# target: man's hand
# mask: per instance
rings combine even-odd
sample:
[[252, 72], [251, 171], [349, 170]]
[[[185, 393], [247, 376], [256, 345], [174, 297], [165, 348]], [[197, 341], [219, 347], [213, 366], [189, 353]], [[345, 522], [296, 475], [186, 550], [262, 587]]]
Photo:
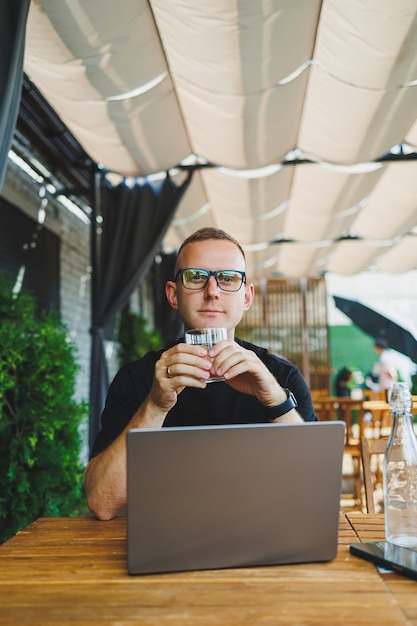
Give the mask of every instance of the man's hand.
[[208, 357], [207, 351], [202, 347], [183, 343], [179, 343], [163, 353], [155, 365], [154, 379], [150, 393], [150, 398], [153, 403], [165, 412], [171, 410], [176, 403], [178, 395], [182, 392], [185, 387], [203, 388], [207, 385], [206, 381], [210, 376], [210, 370], [212, 366], [212, 359]]
[[223, 376], [226, 382], [237, 391], [255, 396], [264, 406], [274, 406], [286, 400], [286, 393], [269, 370], [253, 351], [244, 348], [234, 341], [226, 341], [218, 342], [208, 354], [213, 358], [213, 364], [210, 375]]

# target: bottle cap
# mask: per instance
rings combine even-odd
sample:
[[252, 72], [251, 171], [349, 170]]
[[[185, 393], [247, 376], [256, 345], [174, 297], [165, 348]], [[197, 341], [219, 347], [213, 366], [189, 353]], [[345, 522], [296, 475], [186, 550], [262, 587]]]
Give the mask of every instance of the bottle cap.
[[412, 403], [411, 395], [408, 384], [404, 382], [395, 382], [392, 387], [389, 402], [391, 411], [396, 414], [401, 413], [411, 413], [411, 409]]

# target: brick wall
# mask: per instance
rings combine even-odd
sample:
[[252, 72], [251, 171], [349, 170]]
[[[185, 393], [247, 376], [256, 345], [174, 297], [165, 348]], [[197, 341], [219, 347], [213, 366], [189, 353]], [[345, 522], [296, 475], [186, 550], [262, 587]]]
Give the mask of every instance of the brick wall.
[[[44, 226], [60, 238], [60, 298], [62, 319], [68, 328], [69, 336], [76, 348], [76, 360], [80, 367], [77, 378], [75, 396], [77, 400], [84, 399], [88, 401], [89, 393], [90, 361], [90, 284], [91, 272], [89, 246], [89, 224], [72, 213], [56, 199], [52, 198], [47, 202]], [[41, 199], [39, 195], [40, 185], [24, 172], [14, 163], [9, 160], [5, 181], [1, 194], [6, 200], [22, 211], [36, 222]], [[86, 442], [87, 424], [82, 429], [85, 443], [83, 457], [87, 454]]]
[[[76, 347], [77, 361], [81, 368], [77, 378], [76, 395], [77, 399], [88, 399], [89, 391], [90, 343], [90, 279], [91, 273], [89, 247], [89, 224], [83, 221], [73, 214], [56, 199], [52, 198], [47, 202], [44, 226], [60, 238], [60, 290], [61, 312], [62, 318], [68, 328], [70, 338]], [[40, 203], [39, 191], [40, 186], [11, 161], [9, 161], [5, 182], [0, 195], [37, 222], [38, 210]]]
[[[48, 196], [44, 226], [60, 238], [60, 298], [62, 318], [68, 328], [69, 336], [76, 349], [76, 360], [80, 367], [77, 378], [75, 398], [89, 400], [90, 361], [91, 339], [90, 335], [91, 315], [90, 295], [91, 281], [90, 246], [90, 228], [88, 220], [75, 216], [59, 199]], [[0, 195], [31, 218], [37, 223], [41, 198], [39, 194], [41, 183], [34, 180], [13, 161], [9, 160], [5, 181]], [[131, 307], [149, 319], [152, 326], [153, 312], [151, 282], [148, 276], [137, 289], [131, 299]], [[110, 382], [117, 372], [118, 366], [116, 355], [117, 344], [107, 341], [106, 350]], [[85, 443], [83, 457], [87, 458], [88, 424], [83, 426], [83, 438]]]

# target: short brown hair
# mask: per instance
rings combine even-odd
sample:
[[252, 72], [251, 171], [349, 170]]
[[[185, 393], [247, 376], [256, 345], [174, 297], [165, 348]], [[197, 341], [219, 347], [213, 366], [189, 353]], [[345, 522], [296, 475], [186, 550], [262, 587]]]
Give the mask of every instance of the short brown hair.
[[242, 247], [237, 240], [224, 231], [220, 229], [212, 227], [205, 227], [196, 231], [183, 241], [179, 249], [178, 253], [178, 257], [184, 247], [189, 244], [195, 242], [200, 241], [204, 241], [212, 239], [217, 240], [226, 240], [234, 244], [240, 251], [245, 260], [245, 254]]

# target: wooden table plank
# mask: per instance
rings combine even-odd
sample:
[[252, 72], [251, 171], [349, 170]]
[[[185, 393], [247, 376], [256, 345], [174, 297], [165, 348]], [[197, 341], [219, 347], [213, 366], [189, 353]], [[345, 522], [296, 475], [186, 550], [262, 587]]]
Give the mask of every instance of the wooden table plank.
[[[155, 619], [155, 624], [166, 623], [197, 623], [204, 615], [207, 623], [231, 624], [235, 623], [260, 624], [273, 618], [273, 623], [309, 623], [358, 624], [358, 615], [363, 615], [363, 607], [367, 607], [365, 623], [374, 624], [386, 619], [393, 624], [405, 624], [404, 618], [398, 605], [394, 602], [377, 575], [369, 575], [355, 581], [343, 580], [338, 583], [330, 580], [325, 584], [319, 580], [306, 580], [302, 578], [291, 580], [282, 579], [259, 583], [248, 581], [228, 582], [222, 579], [209, 585], [181, 582], [147, 582], [137, 578], [130, 584], [101, 583], [99, 588], [94, 584], [66, 586], [59, 582], [46, 590], [44, 584], [18, 585], [8, 586], [8, 599], [2, 604], [0, 621], [11, 619], [24, 621], [28, 611], [33, 619], [43, 619], [44, 623], [61, 619], [64, 613], [66, 620], [122, 620]], [[245, 621], [239, 621], [245, 615]]]
[[378, 514], [370, 516], [368, 514], [354, 513], [347, 513], [346, 516], [360, 540], [362, 542], [370, 541], [385, 540], [384, 514]]
[[[417, 626], [417, 592], [416, 581], [404, 577], [392, 572], [381, 570], [379, 574], [390, 592], [401, 607], [408, 624], [413, 626]], [[353, 513], [345, 515], [362, 542], [369, 541], [385, 540], [384, 514], [370, 516], [366, 514]], [[377, 568], [370, 563], [371, 567]]]
[[349, 553], [349, 545], [363, 536], [379, 535], [383, 530], [383, 516], [349, 514], [341, 516], [337, 557], [330, 562], [234, 569], [199, 571], [142, 576], [128, 576], [126, 564], [126, 519], [120, 518], [107, 522], [99, 522], [91, 518], [63, 519], [41, 518], [0, 547], [0, 625], [20, 626], [24, 623], [61, 626], [92, 623], [125, 625], [180, 626], [203, 625], [242, 626], [307, 624], [352, 626], [382, 624], [400, 625], [417, 624], [417, 584], [393, 574], [382, 576], [374, 565]]

